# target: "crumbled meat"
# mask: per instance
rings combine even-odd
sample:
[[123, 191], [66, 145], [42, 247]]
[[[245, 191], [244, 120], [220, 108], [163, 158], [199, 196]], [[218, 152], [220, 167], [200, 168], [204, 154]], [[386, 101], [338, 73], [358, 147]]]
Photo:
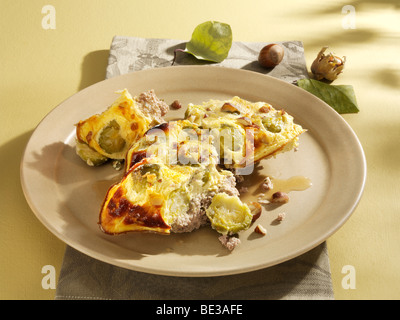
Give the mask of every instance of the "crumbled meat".
[[218, 238], [224, 247], [225, 247], [229, 250], [232, 251], [236, 246], [240, 244], [240, 239], [234, 236], [224, 235], [222, 235]]
[[145, 116], [149, 117], [153, 119], [154, 125], [165, 122], [162, 117], [169, 111], [169, 107], [167, 103], [157, 97], [153, 89], [146, 92], [142, 92], [137, 98], [136, 96], [136, 101], [141, 109]]
[[175, 220], [171, 227], [171, 231], [175, 233], [179, 233], [190, 232], [199, 228], [202, 226], [207, 224], [208, 220], [206, 215], [205, 210], [211, 203], [211, 201], [215, 193], [209, 193], [207, 194], [201, 194], [197, 196], [192, 199], [189, 205], [189, 210], [183, 215], [178, 216]]
[[203, 193], [191, 199], [188, 211], [183, 215], [177, 217], [171, 226], [171, 231], [175, 233], [179, 233], [190, 232], [199, 228], [209, 223], [208, 218], [206, 214], [206, 210], [210, 205], [214, 196], [218, 193], [226, 192], [229, 195], [240, 195], [235, 187], [235, 181], [234, 177], [227, 177], [224, 182], [217, 191]]
[[280, 222], [284, 220], [286, 215], [283, 211], [282, 213], [279, 213], [277, 219], [276, 220]]
[[242, 183], [244, 181], [244, 177], [241, 175], [235, 175], [236, 183]]
[[223, 186], [221, 186], [219, 192], [224, 192], [231, 196], [235, 195], [239, 196], [239, 193], [237, 189], [236, 188], [236, 182], [235, 177], [227, 177]]
[[268, 177], [266, 177], [263, 182], [261, 186], [263, 190], [267, 191], [273, 189], [273, 184], [270, 178]]
[[241, 195], [247, 193], [249, 191], [247, 187], [243, 187], [243, 186], [239, 188], [239, 192]]

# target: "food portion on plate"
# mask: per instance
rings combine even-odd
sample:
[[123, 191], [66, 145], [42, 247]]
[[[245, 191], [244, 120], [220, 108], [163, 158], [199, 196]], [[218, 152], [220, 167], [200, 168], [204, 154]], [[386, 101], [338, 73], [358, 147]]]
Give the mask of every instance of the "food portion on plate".
[[293, 117], [282, 110], [277, 110], [265, 102], [252, 103], [237, 97], [225, 101], [210, 100], [200, 105], [189, 104], [183, 119], [166, 122], [163, 118], [168, 109], [168, 105], [155, 96], [154, 89], [133, 98], [125, 88], [115, 103], [103, 113], [77, 123], [77, 154], [89, 165], [99, 165], [108, 159], [125, 160], [125, 168], [122, 178], [109, 188], [100, 210], [99, 225], [103, 232], [113, 235], [135, 231], [165, 234], [190, 232], [208, 224], [218, 232], [221, 243], [231, 251], [240, 243], [238, 234], [242, 231], [248, 229], [261, 214], [261, 206], [256, 202], [244, 203], [240, 198], [236, 183], [238, 178], [247, 179], [242, 170], [252, 168], [255, 162], [295, 148], [298, 144], [299, 135], [306, 130], [293, 122]]
[[185, 114], [185, 118], [205, 129], [216, 130], [219, 137], [215, 142], [219, 144], [221, 162], [227, 167], [232, 168], [240, 168], [278, 154], [295, 148], [298, 144], [299, 135], [304, 132], [303, 128], [293, 122], [293, 117], [283, 110], [276, 110], [269, 104], [265, 102], [259, 102], [253, 103], [236, 96], [229, 100], [210, 100], [200, 105], [189, 104]]
[[163, 117], [170, 108], [167, 104], [156, 96], [154, 90], [142, 93], [136, 97], [132, 97], [126, 89], [119, 92], [120, 96], [113, 104], [100, 114], [96, 114], [85, 120], [80, 121], [76, 126], [76, 152], [88, 165], [93, 166], [101, 165], [109, 159], [118, 160], [124, 160], [128, 150], [133, 143], [143, 136], [145, 132], [155, 125], [164, 122]]
[[157, 156], [163, 163], [183, 165], [205, 165], [211, 162], [215, 164], [219, 162], [218, 152], [213, 142], [214, 137], [197, 125], [185, 119], [165, 122], [150, 129], [135, 143], [131, 147], [128, 151], [125, 160], [125, 171], [141, 160], [145, 157], [152, 157]]
[[218, 170], [214, 164], [193, 166], [194, 165], [171, 165], [164, 163], [157, 156], [143, 159], [130, 168], [121, 181], [111, 187], [108, 192], [101, 210], [100, 219], [100, 226], [104, 232], [112, 234], [124, 233], [130, 231], [151, 231], [163, 234], [189, 232], [197, 229], [207, 223], [206, 208], [208, 208], [215, 195], [223, 193], [238, 197], [238, 193], [235, 187], [235, 179], [232, 173], [226, 170]]
[[213, 137], [209, 135], [201, 135], [202, 130], [190, 121], [184, 119], [161, 124], [152, 128], [129, 149], [126, 159], [126, 171], [122, 180], [114, 185], [109, 189], [101, 210], [99, 223], [102, 230], [110, 234], [117, 234], [132, 231], [150, 231], [163, 234], [189, 232], [193, 231], [205, 225], [209, 224], [223, 235], [236, 233], [249, 227], [253, 218], [253, 214], [247, 205], [241, 202], [238, 191], [235, 187], [236, 181], [234, 174], [230, 171], [218, 166], [219, 159], [217, 151], [213, 143]]

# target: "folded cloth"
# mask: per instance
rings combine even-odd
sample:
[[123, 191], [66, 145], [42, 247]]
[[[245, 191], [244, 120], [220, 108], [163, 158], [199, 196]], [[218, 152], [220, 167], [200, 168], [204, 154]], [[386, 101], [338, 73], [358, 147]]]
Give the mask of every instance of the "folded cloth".
[[333, 300], [333, 295], [328, 257], [325, 242], [310, 251], [296, 258], [272, 267], [242, 274], [214, 277], [175, 277], [155, 275], [129, 270], [111, 265], [94, 259], [68, 246], [67, 247], [57, 287], [56, 299], [73, 300], [97, 299], [104, 300], [209, 300], [213, 299], [226, 300]]
[[[166, 300], [203, 300], [218, 299], [255, 300], [280, 299], [285, 300], [300, 299], [309, 300], [313, 299], [330, 300], [334, 298], [326, 242], [300, 256], [275, 266], [242, 274], [214, 277], [174, 277], [149, 274], [122, 268], [99, 261], [83, 254], [67, 245], [58, 281], [55, 298], [60, 300], [73, 299]], [[107, 70], [107, 78], [130, 72], [152, 68], [170, 66], [173, 60], [175, 49], [186, 47], [184, 41], [165, 39], [150, 39], [115, 36], [111, 45]], [[264, 73], [291, 82], [308, 76], [302, 43], [298, 41], [277, 42], [285, 47], [285, 57], [279, 65], [272, 69], [264, 69], [257, 64], [258, 53], [267, 43], [234, 42], [227, 59], [215, 66], [245, 69]], [[188, 54], [178, 52], [175, 65], [205, 64]]]
[[[146, 39], [140, 38], [115, 36], [111, 45], [106, 77], [109, 78], [130, 72], [153, 68], [171, 66], [174, 56], [175, 49], [184, 49], [186, 42], [177, 40], [167, 39]], [[283, 46], [285, 51], [284, 57], [281, 63], [274, 68], [262, 68], [257, 61], [259, 52], [268, 43], [252, 42], [233, 42], [228, 57], [220, 63], [212, 63], [212, 65], [232, 68], [245, 69], [269, 75], [289, 82], [308, 77], [302, 42], [298, 41], [287, 41], [283, 42], [274, 42]], [[177, 54], [174, 65], [193, 65], [210, 64], [210, 62], [198, 60], [188, 53], [177, 52]]]

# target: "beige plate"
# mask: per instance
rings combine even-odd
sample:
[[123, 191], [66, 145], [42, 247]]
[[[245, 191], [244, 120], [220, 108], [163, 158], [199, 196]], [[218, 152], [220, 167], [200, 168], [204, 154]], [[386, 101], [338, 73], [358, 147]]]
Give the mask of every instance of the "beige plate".
[[[31, 136], [21, 163], [21, 180], [26, 199], [38, 219], [55, 235], [70, 246], [92, 257], [117, 266], [150, 273], [175, 276], [212, 276], [242, 273], [274, 265], [300, 255], [321, 243], [336, 231], [350, 216], [360, 199], [366, 179], [366, 164], [362, 147], [353, 131], [340, 115], [316, 97], [293, 85], [264, 75], [247, 71], [211, 66], [184, 66], [163, 68], [141, 71], [106, 80], [84, 89], [59, 105], [44, 118]], [[209, 99], [226, 99], [236, 95], [251, 101], [267, 101], [277, 108], [283, 108], [294, 117], [296, 122], [309, 130], [300, 137], [300, 150], [284, 153], [274, 159], [264, 160], [251, 177], [256, 185], [264, 174], [284, 179], [296, 176], [304, 176], [312, 180], [312, 187], [304, 191], [295, 191], [290, 194], [290, 202], [278, 208], [265, 209], [259, 221], [269, 232], [263, 237], [253, 233], [254, 226], [240, 235], [241, 245], [230, 254], [218, 241], [218, 234], [208, 227], [186, 234], [161, 235], [133, 233], [117, 236], [110, 236], [101, 232], [97, 225], [100, 206], [109, 186], [118, 180], [122, 172], [116, 171], [109, 165], [96, 168], [89, 167], [75, 155], [74, 124], [96, 113], [100, 113], [118, 97], [114, 92], [126, 87], [133, 96], [150, 89], [155, 89], [157, 95], [168, 103], [178, 99], [182, 104], [199, 103]], [[286, 219], [280, 224], [273, 222], [280, 211], [286, 211]], [[186, 108], [169, 113], [170, 119], [182, 116]]]

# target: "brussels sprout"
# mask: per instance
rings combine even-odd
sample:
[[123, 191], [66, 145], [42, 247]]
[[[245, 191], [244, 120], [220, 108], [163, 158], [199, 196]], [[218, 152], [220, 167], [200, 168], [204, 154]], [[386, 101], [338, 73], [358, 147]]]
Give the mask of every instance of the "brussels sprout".
[[122, 151], [125, 146], [126, 142], [121, 136], [119, 132], [120, 128], [119, 124], [115, 120], [111, 120], [108, 125], [104, 127], [100, 134], [99, 140], [98, 141], [99, 145], [103, 150], [109, 154], [113, 154]]
[[181, 219], [185, 217], [189, 209], [190, 201], [190, 197], [188, 193], [182, 188], [175, 190], [171, 192], [167, 201], [167, 206], [168, 210], [165, 215], [166, 222], [170, 225], [176, 221]]
[[104, 163], [108, 160], [108, 158], [98, 153], [98, 152], [91, 148], [85, 143], [79, 142], [77, 139], [76, 144], [76, 152], [78, 156], [90, 166], [96, 166], [100, 165]]
[[186, 109], [184, 116], [186, 120], [191, 114], [191, 110], [192, 108], [190, 105], [187, 110]]
[[267, 117], [262, 119], [262, 122], [265, 128], [269, 131], [273, 133], [277, 133], [281, 132], [282, 128], [282, 124], [280, 120]]
[[145, 163], [147, 164], [143, 164], [140, 168], [140, 174], [143, 176], [148, 173], [149, 174], [154, 174], [158, 177], [159, 177], [160, 165], [156, 164], [151, 164]]
[[203, 176], [202, 179], [203, 184], [207, 184], [210, 180], [211, 179], [211, 175], [209, 171], [205, 171]]
[[209, 219], [213, 228], [222, 234], [234, 234], [242, 230], [248, 229], [252, 221], [253, 217], [249, 208], [246, 204], [242, 203], [240, 199], [236, 196], [230, 196], [224, 193], [219, 193], [213, 197], [211, 204], [206, 211], [207, 216]]

